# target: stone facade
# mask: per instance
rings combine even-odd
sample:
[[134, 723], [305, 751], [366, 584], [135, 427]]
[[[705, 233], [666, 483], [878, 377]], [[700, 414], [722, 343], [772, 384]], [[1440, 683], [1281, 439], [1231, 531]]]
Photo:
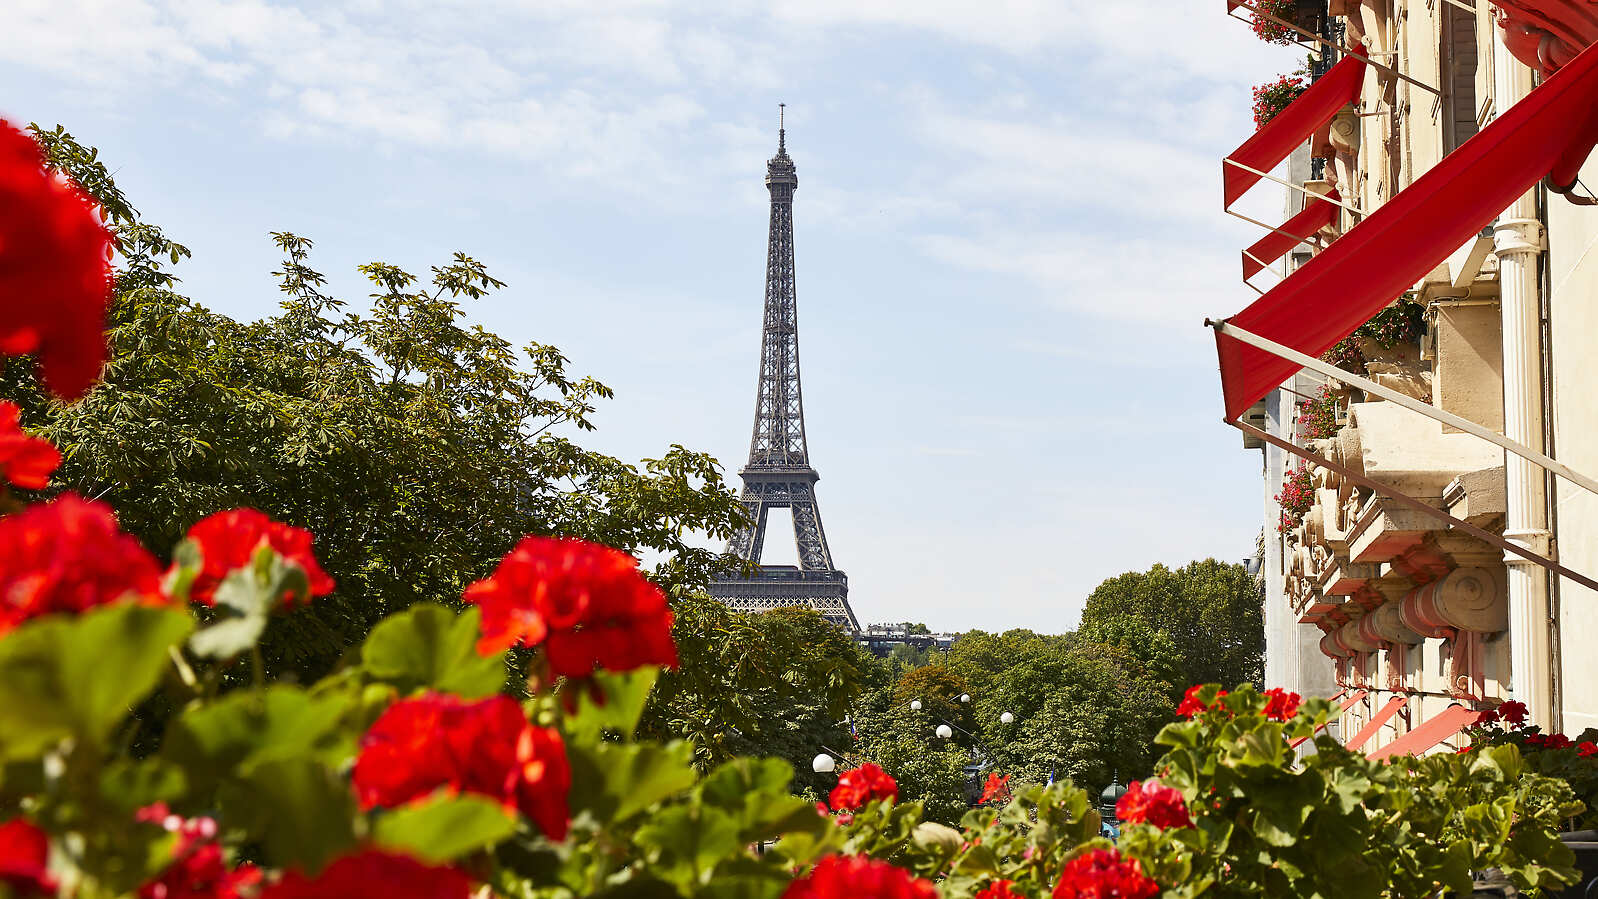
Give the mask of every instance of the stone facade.
[[[1355, 734], [1396, 694], [1410, 700], [1363, 745], [1368, 751], [1390, 742], [1455, 703], [1484, 708], [1513, 697], [1545, 709], [1538, 723], [1575, 734], [1598, 721], [1598, 595], [1566, 579], [1546, 575], [1498, 549], [1324, 468], [1311, 466], [1312, 498], [1305, 513], [1283, 524], [1278, 496], [1296, 459], [1266, 445], [1264, 449], [1267, 683], [1315, 696], [1366, 694], [1345, 711], [1339, 733]], [[1393, 343], [1354, 337], [1364, 359], [1349, 370], [1540, 449], [1587, 475], [1598, 475], [1598, 367], [1588, 358], [1598, 337], [1598, 206], [1579, 206], [1541, 188], [1481, 236], [1463, 245], [1400, 301], [1420, 304], [1422, 326]], [[1475, 17], [1446, 0], [1332, 0], [1348, 43], [1416, 81], [1439, 88], [1437, 95], [1371, 66], [1360, 99], [1311, 140], [1311, 151], [1326, 162], [1314, 181], [1299, 160], [1290, 165], [1290, 179], [1319, 194], [1330, 187], [1366, 213], [1392, 198], [1513, 102], [1516, 78], [1531, 84], [1532, 71], [1502, 47], [1487, 1]], [[1296, 441], [1344, 467], [1593, 576], [1598, 573], [1598, 496], [1558, 479], [1545, 491], [1540, 471], [1528, 476], [1500, 447], [1359, 391], [1331, 383], [1335, 423], [1327, 434], [1306, 405], [1323, 383], [1306, 371], [1256, 407], [1267, 431]], [[1505, 241], [1504, 231], [1534, 235], [1546, 234], [1546, 249]], [[1347, 211], [1321, 235], [1329, 239], [1357, 224], [1360, 214]], [[1306, 243], [1283, 264], [1288, 271], [1315, 250]], [[1598, 162], [1587, 162], [1585, 182], [1598, 185]], [[1301, 194], [1289, 192], [1289, 213], [1301, 207]], [[1516, 209], [1534, 210], [1534, 219], [1516, 219]]]

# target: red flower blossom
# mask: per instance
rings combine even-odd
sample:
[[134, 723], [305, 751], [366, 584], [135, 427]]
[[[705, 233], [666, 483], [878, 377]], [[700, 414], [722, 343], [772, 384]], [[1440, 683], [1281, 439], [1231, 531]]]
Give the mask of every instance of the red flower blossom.
[[1525, 723], [1527, 708], [1524, 703], [1513, 700], [1509, 700], [1500, 704], [1495, 711], [1498, 717], [1510, 724], [1519, 727]]
[[1219, 705], [1220, 698], [1226, 696], [1227, 692], [1223, 690], [1219, 691], [1215, 698], [1215, 705], [1206, 705], [1198, 696], [1199, 692], [1203, 689], [1203, 685], [1193, 685], [1185, 692], [1183, 700], [1176, 709], [1176, 715], [1191, 718]]
[[1010, 791], [1008, 785], [1009, 776], [999, 776], [995, 771], [988, 776], [980, 801], [984, 803], [997, 799], [1004, 799], [1010, 796]]
[[47, 871], [49, 848], [48, 835], [24, 818], [15, 818], [0, 825], [0, 884], [9, 887], [18, 897], [55, 896], [56, 884]]
[[41, 149], [31, 137], [0, 120], [0, 355], [36, 354], [43, 383], [60, 398], [70, 400], [82, 395], [99, 378], [106, 354], [104, 320], [112, 286], [110, 262], [114, 241], [90, 201], [78, 188], [47, 170]]
[[482, 633], [477, 648], [484, 656], [501, 652], [519, 642], [529, 647], [543, 644], [552, 674], [585, 678], [598, 668], [621, 672], [647, 665], [677, 666], [677, 654], [671, 635], [672, 616], [664, 593], [642, 576], [635, 558], [618, 550], [576, 539], [527, 536], [506, 556], [491, 577], [469, 585], [462, 598], [482, 608]]
[[1009, 880], [997, 880], [976, 894], [974, 899], [1025, 899], [1024, 895], [1016, 892], [1011, 889], [1013, 882]]
[[[313, 536], [309, 531], [274, 521], [260, 511], [248, 507], [211, 514], [193, 525], [186, 534], [199, 548], [203, 565], [190, 587], [189, 599], [208, 605], [215, 605], [215, 591], [231, 570], [247, 567], [263, 541], [277, 554], [305, 571], [309, 584], [309, 596], [322, 596], [332, 591], [335, 581], [319, 566], [312, 549]], [[284, 604], [293, 602], [294, 596], [284, 595]]]
[[1126, 823], [1146, 822], [1162, 829], [1189, 827], [1193, 826], [1183, 795], [1179, 790], [1162, 785], [1155, 781], [1133, 781], [1117, 803], [1116, 813], [1119, 820]]
[[367, 849], [336, 860], [316, 877], [309, 877], [298, 871], [289, 871], [279, 882], [260, 892], [260, 899], [347, 899], [359, 896], [378, 896], [387, 899], [469, 899], [473, 884], [465, 874], [453, 868], [429, 866], [407, 856]]
[[186, 854], [182, 855], [156, 879], [142, 886], [138, 892], [139, 899], [239, 899], [254, 895], [253, 890], [262, 880], [262, 870], [246, 863], [230, 871], [226, 865], [221, 847], [215, 843], [206, 843]]
[[808, 875], [793, 881], [784, 892], [783, 899], [937, 899], [938, 893], [930, 882], [916, 878], [903, 869], [889, 863], [864, 857], [835, 855], [822, 858]]
[[1144, 875], [1138, 861], [1122, 857], [1117, 849], [1096, 849], [1078, 856], [1064, 866], [1060, 882], [1053, 892], [1054, 899], [1151, 899], [1159, 894], [1160, 888], [1156, 882]]
[[1592, 757], [1598, 754], [1598, 743], [1591, 741], [1583, 741], [1577, 744], [1577, 751], [1578, 757], [1585, 758]]
[[441, 788], [486, 796], [530, 818], [550, 839], [564, 840], [569, 820], [567, 797], [572, 775], [559, 732], [530, 724], [515, 701], [502, 695], [471, 703], [450, 695], [431, 694], [394, 703], [379, 717], [363, 739], [353, 774], [353, 785], [362, 808], [391, 807], [426, 797]]
[[829, 794], [829, 802], [834, 810], [857, 810], [872, 800], [897, 799], [897, 788], [895, 780], [878, 766], [872, 763], [866, 763], [840, 775], [838, 783]]
[[1264, 712], [1265, 716], [1273, 720], [1284, 721], [1292, 719], [1296, 714], [1302, 699], [1299, 694], [1285, 691], [1279, 688], [1273, 688], [1264, 693], [1268, 698], [1268, 702]]
[[160, 567], [134, 538], [120, 531], [110, 507], [67, 493], [47, 505], [33, 505], [16, 514], [0, 518], [0, 636], [35, 617], [53, 613], [77, 613], [122, 599], [156, 606], [168, 602], [160, 589]]
[[18, 487], [37, 490], [47, 487], [51, 473], [60, 465], [61, 457], [59, 451], [48, 441], [33, 437], [20, 428], [20, 408], [11, 402], [0, 402], [0, 482], [8, 482]]

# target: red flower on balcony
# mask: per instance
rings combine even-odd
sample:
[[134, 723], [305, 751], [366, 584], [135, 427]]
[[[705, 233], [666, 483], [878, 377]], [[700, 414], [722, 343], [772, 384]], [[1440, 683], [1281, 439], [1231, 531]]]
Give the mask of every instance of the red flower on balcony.
[[677, 666], [677, 654], [671, 635], [672, 616], [664, 593], [641, 574], [636, 558], [615, 549], [577, 539], [528, 536], [505, 556], [492, 576], [469, 585], [462, 598], [482, 609], [482, 633], [477, 649], [484, 655], [499, 653], [519, 643], [531, 647], [543, 645], [553, 675], [587, 678], [597, 669], [625, 671], [648, 665]]
[[[309, 583], [309, 597], [325, 595], [334, 589], [334, 581], [320, 566], [312, 550], [313, 535], [309, 531], [275, 521], [254, 508], [242, 508], [212, 514], [195, 523], [186, 534], [199, 548], [203, 566], [190, 587], [190, 600], [214, 606], [216, 590], [231, 571], [250, 565], [257, 550], [264, 543], [280, 556], [304, 570]], [[295, 597], [287, 594], [282, 598], [285, 604], [293, 603]]]
[[78, 613], [121, 600], [161, 606], [169, 601], [161, 591], [159, 563], [132, 537], [121, 531], [109, 506], [67, 493], [49, 504], [29, 506], [21, 512], [0, 518], [0, 636], [34, 617], [55, 613]]
[[869, 802], [884, 799], [897, 799], [897, 786], [895, 780], [877, 765], [868, 762], [857, 768], [847, 771], [840, 775], [838, 783], [829, 794], [829, 803], [834, 810], [857, 810]]
[[903, 869], [889, 863], [859, 856], [835, 856], [822, 858], [808, 875], [794, 880], [783, 893], [783, 899], [937, 899], [938, 893], [930, 882], [915, 877]]
[[60, 463], [61, 457], [55, 446], [48, 441], [34, 437], [20, 428], [20, 408], [11, 402], [0, 402], [0, 488], [6, 482], [18, 487], [36, 490], [46, 488], [50, 476]]
[[19, 897], [46, 897], [56, 895], [56, 884], [47, 869], [49, 848], [49, 840], [46, 833], [25, 819], [15, 818], [0, 825], [0, 883], [10, 888]]
[[1588, 758], [1598, 756], [1598, 744], [1591, 741], [1581, 741], [1577, 746], [1577, 756], [1583, 758]]
[[1193, 826], [1184, 797], [1179, 790], [1162, 785], [1155, 781], [1133, 781], [1117, 803], [1116, 810], [1117, 817], [1120, 821], [1130, 823], [1148, 823], [1161, 829], [1189, 827]]
[[1262, 12], [1281, 20], [1289, 22], [1293, 21], [1296, 4], [1295, 0], [1255, 0], [1254, 5], [1258, 11], [1251, 15], [1251, 27], [1256, 36], [1265, 42], [1284, 46], [1292, 44], [1300, 37], [1295, 31], [1260, 14]]
[[428, 797], [439, 789], [484, 795], [529, 818], [552, 840], [564, 840], [569, 822], [567, 796], [572, 779], [563, 741], [557, 731], [531, 725], [514, 699], [500, 695], [472, 703], [451, 695], [430, 694], [396, 703], [385, 710], [363, 738], [353, 773], [353, 785], [360, 805], [366, 809], [397, 806]]
[[337, 859], [314, 878], [297, 871], [290, 871], [279, 882], [260, 892], [260, 899], [347, 899], [359, 896], [382, 897], [386, 899], [468, 899], [472, 890], [471, 880], [463, 873], [453, 868], [428, 866], [408, 856], [368, 849]]
[[78, 188], [48, 170], [40, 146], [27, 134], [0, 120], [0, 355], [35, 354], [44, 385], [66, 401], [82, 396], [100, 376], [106, 353], [104, 321], [112, 284], [110, 262], [114, 242], [89, 199]]
[[1151, 899], [1159, 894], [1160, 890], [1158, 883], [1144, 875], [1138, 860], [1123, 858], [1116, 849], [1096, 849], [1078, 856], [1064, 866], [1060, 881], [1053, 892], [1054, 899]]
[[1275, 80], [1255, 87], [1253, 93], [1253, 115], [1257, 129], [1263, 129], [1275, 116], [1279, 114], [1309, 88], [1303, 78], [1295, 74], [1281, 76]]
[[1263, 713], [1269, 719], [1280, 721], [1288, 721], [1296, 715], [1302, 700], [1301, 696], [1296, 693], [1285, 691], [1279, 688], [1271, 688], [1264, 695], [1269, 699]]

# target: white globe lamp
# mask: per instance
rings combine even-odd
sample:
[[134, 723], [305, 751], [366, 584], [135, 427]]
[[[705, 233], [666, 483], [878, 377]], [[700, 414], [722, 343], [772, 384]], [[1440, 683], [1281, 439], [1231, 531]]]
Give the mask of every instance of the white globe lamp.
[[816, 756], [813, 761], [812, 766], [814, 772], [820, 774], [830, 773], [834, 771], [836, 767], [836, 760], [829, 754], [824, 753]]
[[953, 730], [946, 724], [940, 724], [935, 730], [935, 735], [941, 739], [948, 739], [952, 737]]
[[913, 700], [910, 704], [910, 709], [913, 711], [920, 711], [922, 708], [922, 704], [920, 700]]
[[961, 695], [960, 700], [961, 704], [966, 704], [970, 702], [971, 698], [970, 694], [966, 693]]
[[1008, 725], [1012, 724], [1016, 717], [1010, 712], [1007, 711], [1001, 714], [1000, 719], [1001, 724]]

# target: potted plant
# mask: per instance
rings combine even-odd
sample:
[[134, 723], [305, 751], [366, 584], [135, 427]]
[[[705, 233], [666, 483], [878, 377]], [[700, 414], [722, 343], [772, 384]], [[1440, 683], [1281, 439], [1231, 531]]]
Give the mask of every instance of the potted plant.
[[1272, 119], [1283, 111], [1306, 90], [1308, 86], [1301, 72], [1295, 72], [1257, 86], [1253, 92], [1253, 112], [1256, 128], [1261, 129]]
[[1287, 45], [1297, 42], [1302, 35], [1281, 23], [1286, 22], [1304, 31], [1318, 33], [1327, 14], [1327, 0], [1255, 0], [1254, 5], [1256, 11], [1253, 17], [1252, 26], [1255, 34], [1261, 39], [1269, 43]]

